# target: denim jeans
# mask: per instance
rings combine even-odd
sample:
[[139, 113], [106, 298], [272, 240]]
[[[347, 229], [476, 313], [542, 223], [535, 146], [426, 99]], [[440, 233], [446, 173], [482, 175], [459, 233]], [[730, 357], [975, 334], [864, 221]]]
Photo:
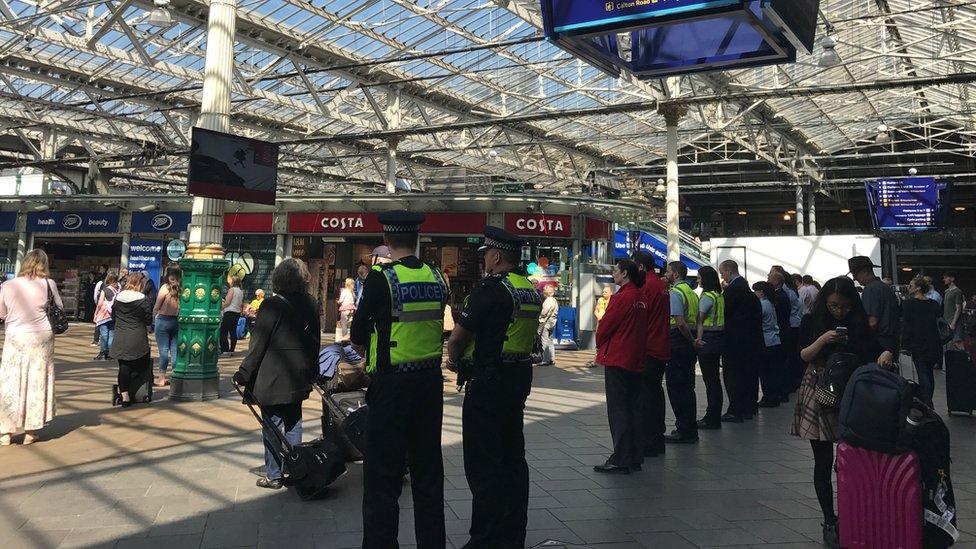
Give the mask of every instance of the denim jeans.
[[[301, 419], [302, 413], [301, 402], [280, 405], [262, 406], [261, 411], [264, 418], [276, 426], [279, 431], [284, 433], [285, 440], [292, 446], [300, 444], [302, 440], [302, 428]], [[279, 445], [271, 440], [277, 441], [273, 433], [264, 432], [263, 437], [265, 449], [265, 462], [267, 478], [274, 480], [282, 478], [282, 457], [275, 448]]]
[[109, 321], [98, 326], [100, 351], [104, 357], [108, 358], [111, 345], [114, 338], [114, 321]]
[[159, 370], [162, 375], [167, 372], [171, 360], [175, 361], [179, 329], [178, 316], [157, 315], [156, 319], [155, 328], [155, 336], [159, 352]]
[[920, 400], [931, 406], [935, 388], [934, 371], [935, 361], [917, 357], [913, 357], [913, 361], [917, 374]]
[[543, 364], [550, 364], [555, 362], [555, 349], [553, 337], [553, 331], [555, 327], [551, 328], [543, 328], [541, 335], [543, 348], [543, 356], [542, 360]]

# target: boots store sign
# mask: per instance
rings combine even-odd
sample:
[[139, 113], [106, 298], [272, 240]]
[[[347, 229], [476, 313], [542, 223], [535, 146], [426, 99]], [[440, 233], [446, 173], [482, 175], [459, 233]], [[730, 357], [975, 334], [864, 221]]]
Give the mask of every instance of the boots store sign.
[[56, 233], [117, 233], [119, 229], [119, 212], [43, 212], [28, 214], [27, 231], [35, 233], [41, 232]]
[[506, 230], [514, 234], [525, 236], [556, 237], [569, 238], [573, 236], [573, 217], [564, 215], [528, 214], [511, 214], [506, 214], [505, 220]]

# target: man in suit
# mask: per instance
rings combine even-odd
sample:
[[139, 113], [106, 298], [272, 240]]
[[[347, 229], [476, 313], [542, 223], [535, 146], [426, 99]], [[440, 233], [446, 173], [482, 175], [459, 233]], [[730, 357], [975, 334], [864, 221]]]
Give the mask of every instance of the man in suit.
[[724, 291], [726, 323], [726, 345], [723, 357], [724, 379], [730, 404], [727, 413], [722, 417], [722, 421], [740, 423], [747, 419], [751, 419], [757, 410], [758, 390], [758, 378], [757, 359], [764, 346], [762, 331], [762, 309], [759, 300], [751, 290], [749, 284], [739, 273], [739, 265], [733, 260], [726, 260], [719, 265], [719, 273], [726, 286]]

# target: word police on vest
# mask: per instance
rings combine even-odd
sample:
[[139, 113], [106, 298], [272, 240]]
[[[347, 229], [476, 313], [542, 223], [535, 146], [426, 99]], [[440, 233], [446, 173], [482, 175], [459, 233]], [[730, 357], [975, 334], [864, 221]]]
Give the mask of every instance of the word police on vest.
[[559, 232], [564, 230], [563, 221], [556, 219], [539, 219], [531, 218], [527, 219], [523, 218], [519, 218], [516, 222], [516, 229], [523, 230], [536, 231], [540, 233], [555, 231]]
[[524, 304], [542, 304], [542, 296], [536, 289], [532, 289], [516, 288], [516, 294], [520, 302]]
[[431, 301], [444, 301], [444, 294], [443, 289], [440, 284], [427, 282], [420, 282], [416, 283], [406, 283], [398, 285], [399, 297], [401, 303], [407, 303]]

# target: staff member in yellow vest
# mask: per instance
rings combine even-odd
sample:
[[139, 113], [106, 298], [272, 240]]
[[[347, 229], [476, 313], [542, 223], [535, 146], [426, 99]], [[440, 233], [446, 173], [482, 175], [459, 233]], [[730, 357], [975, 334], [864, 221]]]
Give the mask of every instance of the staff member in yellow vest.
[[697, 295], [685, 280], [687, 276], [687, 268], [680, 260], [667, 264], [666, 277], [671, 286], [670, 292], [671, 326], [670, 334], [671, 348], [671, 358], [665, 370], [667, 392], [676, 421], [676, 429], [670, 434], [665, 436], [665, 441], [671, 443], [696, 443], [698, 439], [696, 412], [697, 408], [695, 390], [695, 366], [697, 358], [695, 346], [699, 300]]
[[416, 257], [419, 227], [426, 218], [421, 214], [403, 211], [380, 213], [379, 220], [383, 226], [385, 243], [390, 249], [392, 263], [373, 266], [364, 283], [363, 294], [351, 328], [351, 341], [361, 352], [366, 347], [367, 371], [372, 377], [367, 397], [370, 419], [365, 437], [364, 490], [363, 512], [364, 530], [363, 548], [389, 549], [397, 547], [399, 510], [398, 501], [408, 457], [414, 508], [416, 541], [418, 548], [442, 548], [446, 545], [443, 486], [444, 478], [441, 444], [443, 406], [442, 353], [443, 310], [447, 300], [447, 289], [441, 271]]
[[723, 404], [723, 387], [720, 373], [722, 353], [724, 349], [725, 303], [717, 271], [709, 266], [704, 266], [698, 272], [698, 283], [702, 291], [699, 303], [699, 312], [696, 345], [698, 359], [706, 389], [707, 407], [704, 417], [698, 421], [698, 428], [708, 430], [721, 429], [721, 419]]
[[484, 253], [485, 278], [472, 291], [448, 342], [448, 368], [456, 372], [463, 360], [468, 378], [462, 416], [465, 475], [473, 496], [470, 540], [464, 547], [469, 549], [525, 547], [529, 489], [529, 473], [525, 455], [523, 428], [524, 407], [532, 384], [532, 351], [539, 324], [543, 298], [522, 272], [517, 272], [523, 240], [496, 227], [488, 226], [485, 230], [484, 245], [478, 250]]

